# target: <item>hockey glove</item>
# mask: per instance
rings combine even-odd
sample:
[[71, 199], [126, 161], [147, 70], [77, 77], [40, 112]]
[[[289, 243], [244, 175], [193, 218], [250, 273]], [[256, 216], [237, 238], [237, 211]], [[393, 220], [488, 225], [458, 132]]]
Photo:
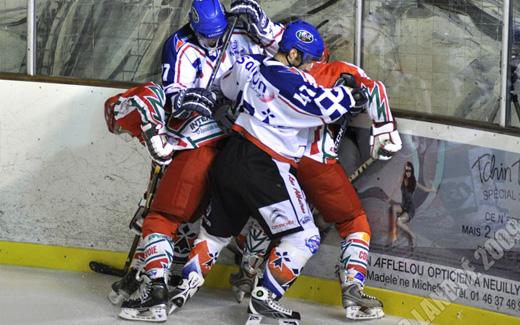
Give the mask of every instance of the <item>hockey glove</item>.
[[375, 122], [372, 124], [370, 138], [370, 150], [371, 156], [375, 159], [384, 160], [388, 160], [392, 158], [392, 156], [402, 148], [402, 142], [394, 121], [389, 122], [385, 122], [377, 123]]
[[358, 88], [358, 86], [353, 75], [349, 73], [341, 73], [340, 77], [337, 79], [334, 85], [334, 87], [343, 85], [344, 86], [351, 88]]
[[212, 117], [212, 112], [214, 108], [216, 101], [216, 95], [211, 91], [205, 88], [190, 88], [183, 91], [175, 98], [174, 107], [174, 111], [178, 113], [184, 111], [191, 112], [195, 112], [203, 116], [208, 117]]
[[243, 15], [245, 22], [248, 27], [250, 33], [254, 36], [260, 38], [268, 33], [268, 28], [270, 20], [264, 11], [260, 6], [256, 0], [236, 0], [231, 3], [230, 13], [234, 15]]
[[365, 87], [359, 87], [361, 88], [356, 88], [352, 89], [351, 94], [354, 100], [355, 100], [355, 104], [353, 106], [348, 112], [352, 117], [354, 117], [365, 110], [368, 104], [369, 99], [368, 94], [367, 88]]
[[173, 144], [168, 140], [166, 135], [161, 132], [157, 132], [151, 124], [147, 124], [142, 127], [143, 133], [143, 138], [145, 142], [147, 148], [153, 161], [161, 165], [167, 165], [171, 162], [174, 148]]

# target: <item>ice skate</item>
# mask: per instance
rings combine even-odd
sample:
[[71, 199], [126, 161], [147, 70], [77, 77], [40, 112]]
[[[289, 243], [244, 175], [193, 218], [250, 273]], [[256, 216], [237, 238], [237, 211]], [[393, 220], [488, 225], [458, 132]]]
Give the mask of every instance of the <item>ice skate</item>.
[[116, 305], [128, 299], [139, 287], [141, 283], [137, 278], [137, 269], [130, 269], [121, 279], [113, 283], [111, 287], [111, 291], [108, 296], [109, 301], [113, 304]]
[[232, 290], [235, 298], [238, 303], [242, 302], [245, 295], [249, 295], [252, 291], [256, 284], [256, 280], [257, 278], [255, 274], [252, 274], [240, 268], [239, 272], [231, 274], [229, 280], [232, 286]]
[[298, 325], [301, 318], [300, 313], [291, 310], [282, 306], [276, 301], [273, 293], [263, 287], [255, 287], [251, 295], [251, 299], [249, 303], [248, 310], [249, 316], [245, 325], [263, 325], [267, 323], [260, 323], [264, 317], [267, 317], [278, 321], [278, 325]]
[[121, 311], [118, 316], [123, 319], [140, 321], [157, 322], [165, 322], [167, 318], [168, 291], [163, 279], [150, 280], [146, 275], [142, 277], [143, 281], [139, 289], [139, 294], [134, 298], [124, 301], [121, 307]]
[[170, 307], [169, 314], [170, 314], [177, 309], [182, 307], [199, 289], [203, 284], [204, 280], [199, 274], [195, 272], [191, 272], [188, 277], [188, 279], [183, 279], [179, 285], [169, 292]]
[[354, 283], [347, 285], [342, 285], [342, 301], [346, 314], [347, 319], [355, 320], [374, 319], [378, 319], [384, 317], [383, 306], [382, 302], [376, 298], [365, 294], [359, 284]]

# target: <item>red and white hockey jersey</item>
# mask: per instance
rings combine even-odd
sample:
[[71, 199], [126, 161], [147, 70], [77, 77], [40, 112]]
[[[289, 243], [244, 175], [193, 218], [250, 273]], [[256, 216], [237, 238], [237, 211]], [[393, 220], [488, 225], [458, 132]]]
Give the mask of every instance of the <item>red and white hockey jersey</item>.
[[[342, 61], [334, 61], [329, 63], [315, 63], [309, 73], [314, 77], [318, 85], [325, 87], [332, 87], [342, 73], [348, 73], [353, 75], [357, 85], [367, 87], [369, 94], [369, 104], [367, 108], [367, 112], [372, 121], [377, 123], [394, 121], [390, 108], [385, 86], [381, 81], [375, 81], [369, 78], [364, 70], [353, 64]], [[310, 143], [304, 155], [321, 163], [332, 163], [336, 161], [337, 155], [332, 136], [330, 130], [326, 127], [319, 127], [311, 134]]]

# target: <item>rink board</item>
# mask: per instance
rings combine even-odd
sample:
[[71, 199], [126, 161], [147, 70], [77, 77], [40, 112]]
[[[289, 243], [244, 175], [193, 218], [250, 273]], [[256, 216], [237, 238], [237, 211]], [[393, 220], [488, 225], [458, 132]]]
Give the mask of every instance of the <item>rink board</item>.
[[[85, 271], [91, 259], [105, 262], [116, 261], [122, 264], [133, 235], [127, 231], [127, 224], [145, 187], [149, 161], [146, 151], [134, 141], [110, 135], [104, 124], [102, 105], [107, 97], [118, 93], [121, 89], [0, 80], [0, 93], [5, 100], [0, 115], [0, 167], [2, 171], [2, 180], [0, 184], [0, 239], [0, 263]], [[414, 319], [433, 319], [435, 323], [472, 322], [489, 318], [489, 323], [505, 324], [513, 318], [502, 314], [453, 303], [449, 305], [428, 303], [427, 291], [416, 290], [413, 295], [401, 293], [408, 288], [379, 283], [372, 274], [368, 281], [372, 293], [383, 299], [388, 313]], [[495, 133], [409, 120], [399, 119], [399, 128], [406, 141], [455, 141], [463, 145], [473, 145], [517, 155], [520, 147], [520, 138]], [[291, 295], [325, 303], [339, 304], [339, 288], [334, 279], [333, 266], [337, 257], [337, 241], [331, 234], [324, 242], [319, 254], [309, 262], [304, 273], [315, 277], [304, 276], [291, 291]], [[378, 242], [379, 236], [373, 236], [373, 261], [385, 257], [387, 253], [402, 264], [408, 256], [403, 248], [386, 252]], [[214, 286], [227, 286], [227, 276], [219, 277], [219, 273], [229, 273], [232, 268], [222, 265], [217, 268], [208, 283]], [[391, 270], [372, 265], [370, 269], [384, 277], [402, 277], [401, 270]], [[377, 178], [378, 168], [388, 174], [388, 170], [377, 162], [365, 176]], [[441, 258], [435, 261], [421, 260], [432, 265], [451, 265]], [[355, 122], [357, 126], [366, 127], [368, 122], [362, 119]], [[427, 197], [424, 204], [435, 204], [435, 198]], [[394, 158], [390, 163], [395, 163], [408, 157]], [[418, 250], [417, 257], [422, 253], [428, 257], [429, 252]], [[325, 271], [322, 265], [331, 265]]]
[[[519, 318], [459, 304], [446, 305], [439, 301], [424, 298], [400, 292], [371, 287], [366, 287], [367, 294], [376, 296], [383, 301], [386, 314], [403, 317], [402, 325], [408, 325], [408, 319], [416, 319], [416, 315], [411, 310], [418, 310], [422, 313], [432, 313], [436, 315], [435, 324], [487, 324], [492, 325], [517, 324]], [[110, 264], [110, 265], [122, 267], [126, 258], [126, 253], [78, 248], [63, 247], [22, 243], [0, 242], [0, 264], [6, 264], [84, 272], [90, 271], [88, 263], [93, 260]], [[341, 306], [340, 287], [337, 281], [302, 275], [287, 293], [288, 297], [328, 304]], [[205, 285], [215, 288], [224, 289], [231, 289], [228, 280], [230, 274], [237, 271], [237, 266], [217, 264], [206, 280]], [[444, 306], [441, 310], [439, 306]]]

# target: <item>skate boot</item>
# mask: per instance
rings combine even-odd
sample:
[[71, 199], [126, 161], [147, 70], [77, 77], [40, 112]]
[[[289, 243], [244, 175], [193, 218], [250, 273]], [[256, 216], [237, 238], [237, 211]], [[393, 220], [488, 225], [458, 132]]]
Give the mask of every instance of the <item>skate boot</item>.
[[245, 325], [262, 325], [261, 320], [265, 317], [271, 318], [277, 320], [279, 325], [298, 325], [301, 318], [300, 313], [281, 306], [275, 299], [275, 295], [264, 287], [259, 286], [254, 289], [251, 295], [251, 299], [249, 303], [248, 310], [249, 316]]
[[382, 302], [376, 298], [368, 295], [363, 292], [361, 285], [353, 282], [352, 284], [342, 285], [342, 303], [346, 313], [346, 318], [352, 320], [375, 319], [384, 317], [383, 306]]
[[241, 268], [238, 272], [230, 275], [229, 281], [232, 286], [232, 290], [235, 298], [238, 303], [241, 303], [243, 299], [246, 294], [250, 294], [254, 287], [256, 286], [257, 278], [256, 274], [252, 274]]
[[131, 294], [135, 292], [140, 287], [141, 282], [137, 280], [137, 269], [130, 269], [120, 280], [113, 283], [111, 287], [111, 291], [108, 296], [109, 301], [113, 304], [116, 305], [129, 298]]
[[118, 316], [123, 319], [132, 320], [154, 322], [165, 322], [167, 318], [168, 290], [163, 278], [151, 280], [145, 275], [142, 277], [143, 281], [139, 289], [138, 297], [132, 298], [123, 302], [121, 307], [121, 311]]
[[169, 293], [170, 308], [169, 313], [170, 314], [177, 309], [182, 307], [199, 289], [203, 285], [204, 279], [198, 273], [194, 272], [190, 272], [187, 279], [183, 279], [181, 283], [176, 287], [172, 289]]

